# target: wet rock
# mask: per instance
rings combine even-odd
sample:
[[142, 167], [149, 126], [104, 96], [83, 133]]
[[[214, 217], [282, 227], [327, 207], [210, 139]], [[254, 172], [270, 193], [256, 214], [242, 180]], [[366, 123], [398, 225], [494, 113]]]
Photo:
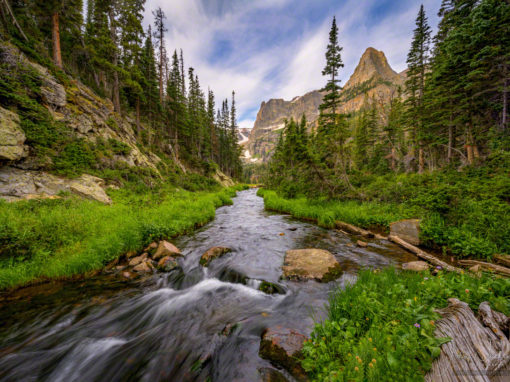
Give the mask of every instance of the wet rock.
[[263, 358], [268, 360], [277, 366], [281, 366], [290, 372], [297, 380], [302, 381], [306, 380], [306, 374], [299, 361], [302, 356], [301, 352], [303, 345], [307, 338], [302, 334], [293, 329], [285, 328], [281, 326], [265, 329], [262, 335], [259, 351], [259, 355]]
[[122, 273], [123, 278], [130, 279], [134, 278], [134, 275], [130, 272], [127, 271]]
[[340, 265], [333, 255], [328, 251], [320, 249], [298, 249], [296, 250], [290, 250], [286, 252], [283, 269], [283, 277], [289, 279], [301, 280], [314, 279], [320, 282], [329, 282], [339, 277], [341, 273], [341, 269]]
[[135, 251], [129, 251], [125, 254], [125, 258], [129, 260], [131, 258], [137, 255], [137, 252]]
[[258, 289], [259, 290], [267, 294], [285, 294], [286, 292], [284, 288], [278, 284], [265, 281], [264, 282], [263, 280]]
[[232, 283], [236, 283], [246, 285], [247, 283], [248, 277], [244, 274], [234, 269], [226, 268], [222, 270], [222, 271], [218, 277], [219, 280]]
[[154, 260], [158, 260], [164, 257], [169, 256], [175, 257], [178, 256], [182, 256], [181, 252], [176, 246], [169, 242], [164, 240], [163, 240], [161, 241], [160, 241], [156, 250], [156, 251], [153, 256], [152, 256]]
[[24, 145], [26, 138], [24, 133], [20, 126], [19, 118], [17, 114], [1, 107], [0, 108], [0, 160], [16, 161], [28, 156], [28, 146]]
[[423, 261], [410, 261], [412, 262], [403, 263], [402, 265], [402, 269], [411, 271], [415, 271], [419, 272], [427, 270], [431, 267], [430, 266], [429, 264]]
[[119, 265], [114, 268], [116, 271], [121, 271], [125, 269], [127, 267], [123, 265]]
[[129, 266], [133, 267], [138, 265], [145, 261], [147, 259], [147, 255], [146, 253], [142, 255], [132, 258], [129, 262]]
[[258, 369], [261, 378], [260, 381], [263, 382], [288, 382], [288, 380], [282, 373], [275, 369], [269, 368], [264, 368], [266, 367]]
[[293, 227], [288, 229], [290, 231], [296, 231], [297, 229], [297, 227]]
[[157, 270], [165, 272], [169, 272], [178, 267], [178, 263], [175, 260], [175, 258], [169, 256], [163, 257], [165, 258], [160, 259], [157, 265]]
[[231, 252], [231, 249], [226, 247], [213, 247], [209, 249], [201, 256], [199, 263], [203, 266], [207, 267], [212, 260], [225, 254]]
[[133, 271], [139, 273], [146, 273], [150, 272], [153, 268], [152, 264], [150, 262], [146, 261], [136, 265], [133, 269]]
[[401, 220], [390, 224], [390, 235], [397, 236], [411, 244], [416, 245], [420, 244], [419, 234], [420, 234], [420, 219], [407, 219], [405, 220]]
[[356, 242], [357, 246], [364, 248], [368, 246], [368, 243], [367, 243], [363, 241], [359, 240]]
[[144, 250], [144, 252], [151, 252], [158, 248], [158, 244], [157, 242], [153, 242], [149, 244]]
[[232, 333], [239, 325], [238, 323], [230, 324], [230, 323], [226, 325], [221, 332], [221, 335], [226, 336], [230, 336]]

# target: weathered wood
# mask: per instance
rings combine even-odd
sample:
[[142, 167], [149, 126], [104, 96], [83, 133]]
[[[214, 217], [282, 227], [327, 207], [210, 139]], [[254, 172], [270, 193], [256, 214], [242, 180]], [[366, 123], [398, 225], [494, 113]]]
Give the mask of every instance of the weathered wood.
[[442, 345], [440, 357], [433, 362], [431, 371], [425, 377], [425, 381], [429, 382], [442, 381], [452, 382], [463, 381], [470, 381], [499, 382], [508, 381], [510, 370], [508, 363], [508, 349], [510, 345], [508, 340], [503, 334], [494, 316], [498, 316], [502, 314], [492, 311], [486, 301], [480, 305], [480, 314], [486, 327], [477, 319], [468, 304], [452, 297], [448, 300], [449, 306], [438, 311], [442, 318], [436, 322], [435, 337], [450, 337], [452, 341]]
[[339, 229], [347, 231], [351, 233], [358, 234], [365, 237], [372, 238], [375, 236], [374, 233], [344, 222], [339, 221], [335, 221], [335, 226]]
[[453, 266], [445, 262], [430, 254], [425, 252], [417, 247], [403, 240], [397, 236], [389, 235], [389, 240], [401, 246], [406, 249], [415, 254], [419, 257], [430, 262], [432, 264], [439, 266], [448, 271], [460, 273], [465, 272], [461, 269]]
[[485, 262], [474, 260], [460, 260], [459, 263], [460, 265], [467, 266], [479, 265], [482, 269], [495, 272], [496, 273], [503, 275], [510, 276], [510, 268], [503, 267], [503, 266]]
[[510, 267], [510, 255], [504, 255], [496, 254], [498, 255], [494, 255], [494, 259], [499, 263], [505, 266]]

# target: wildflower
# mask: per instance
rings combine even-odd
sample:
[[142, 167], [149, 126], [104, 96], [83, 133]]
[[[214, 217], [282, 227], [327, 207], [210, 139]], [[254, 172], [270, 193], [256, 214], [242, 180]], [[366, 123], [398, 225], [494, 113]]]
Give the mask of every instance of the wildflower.
[[416, 323], [413, 325], [417, 328], [420, 328], [422, 326], [418, 323]]
[[369, 367], [371, 367], [372, 369], [373, 365], [372, 363], [371, 363], [369, 363]]
[[425, 276], [424, 280], [428, 280], [430, 278], [426, 277]]
[[442, 267], [440, 266], [436, 266], [437, 271], [438, 270], [442, 270]]
[[374, 357], [371, 362], [375, 364], [376, 363], [376, 359]]
[[431, 319], [430, 323], [433, 327], [435, 324], [436, 323], [432, 320]]
[[417, 301], [417, 297], [415, 295], [414, 299], [415, 303]]
[[349, 358], [351, 356], [353, 355], [350, 353], [348, 353]]
[[375, 351], [377, 351], [377, 348], [375, 347], [372, 349]]
[[370, 341], [368, 342], [372, 342], [372, 338], [367, 339]]
[[370, 320], [368, 319], [370, 318], [366, 317], [366, 321]]
[[470, 292], [469, 289], [465, 289], [465, 293], [469, 294], [468, 293]]
[[361, 358], [358, 358], [358, 362], [361, 364], [363, 362]]
[[357, 366], [353, 369], [356, 371], [359, 371], [359, 368]]

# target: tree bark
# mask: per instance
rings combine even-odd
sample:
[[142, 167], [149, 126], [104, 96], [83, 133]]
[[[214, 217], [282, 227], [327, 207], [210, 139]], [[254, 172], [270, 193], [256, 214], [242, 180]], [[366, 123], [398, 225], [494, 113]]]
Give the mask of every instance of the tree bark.
[[[118, 71], [114, 68], [113, 75], [112, 102], [113, 102], [115, 112], [121, 114], [120, 99], [120, 89], [119, 76]], [[112, 63], [115, 68], [118, 66], [118, 57], [117, 40], [117, 36], [115, 24], [115, 19], [113, 13], [113, 9], [110, 7], [109, 13], [111, 38], [115, 47], [113, 54], [113, 58]]]
[[502, 117], [501, 130], [504, 132], [506, 129], [507, 121], [507, 117], [508, 109], [507, 111], [508, 105], [508, 76], [506, 75], [507, 71], [506, 68], [506, 64], [505, 66], [505, 72], [504, 70], [505, 77], [503, 89], [503, 104]]
[[52, 29], [53, 51], [53, 58], [54, 62], [57, 67], [62, 68], [61, 48], [60, 41], [59, 15], [56, 11], [52, 16]]
[[424, 172], [425, 161], [424, 160], [424, 150], [421, 146], [418, 151], [418, 155], [419, 159], [418, 162], [419, 166], [418, 171], [420, 174]]

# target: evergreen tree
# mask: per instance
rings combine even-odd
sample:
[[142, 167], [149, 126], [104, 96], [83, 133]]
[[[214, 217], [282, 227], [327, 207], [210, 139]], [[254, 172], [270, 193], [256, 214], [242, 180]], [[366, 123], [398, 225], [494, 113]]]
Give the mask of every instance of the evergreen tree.
[[424, 105], [425, 78], [429, 67], [429, 55], [431, 30], [428, 24], [423, 5], [421, 5], [416, 21], [416, 27], [413, 34], [413, 38], [410, 50], [407, 57], [408, 68], [406, 86], [408, 97], [406, 102], [408, 106], [408, 120], [411, 127], [413, 148], [418, 150], [418, 166], [420, 174], [424, 169], [424, 160], [423, 139], [425, 134], [424, 129], [424, 122], [425, 118]]

